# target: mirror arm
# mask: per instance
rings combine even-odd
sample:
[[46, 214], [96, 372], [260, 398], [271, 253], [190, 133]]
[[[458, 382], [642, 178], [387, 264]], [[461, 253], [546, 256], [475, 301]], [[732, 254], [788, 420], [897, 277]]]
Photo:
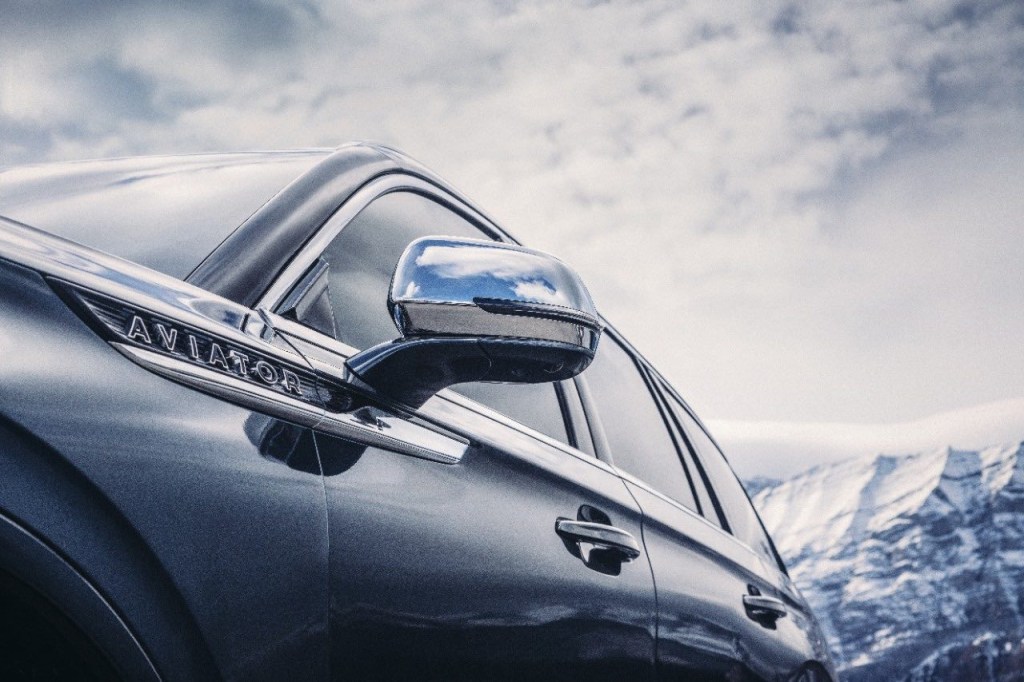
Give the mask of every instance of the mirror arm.
[[486, 375], [490, 367], [490, 361], [479, 346], [478, 340], [474, 338], [444, 337], [401, 339], [377, 345], [350, 357], [345, 364], [349, 372], [376, 391], [412, 408], [418, 408], [439, 391], [453, 384], [476, 380]]

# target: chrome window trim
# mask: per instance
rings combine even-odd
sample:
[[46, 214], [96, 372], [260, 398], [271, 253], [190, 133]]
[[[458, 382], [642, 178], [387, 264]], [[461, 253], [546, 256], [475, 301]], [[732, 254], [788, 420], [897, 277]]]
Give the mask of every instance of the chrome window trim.
[[618, 476], [618, 472], [605, 462], [601, 461], [597, 457], [590, 455], [512, 419], [482, 404], [455, 392], [451, 389], [444, 389], [436, 395], [448, 402], [469, 410], [529, 437], [592, 465], [612, 475]]
[[[657, 400], [655, 392], [662, 383], [703, 429], [703, 424], [686, 402], [682, 399], [671, 385], [606, 319], [602, 317], [604, 333], [618, 342], [634, 363], [648, 389], [652, 402]], [[612, 468], [623, 479], [637, 486], [690, 515], [729, 539], [733, 545], [741, 548], [754, 557], [762, 564], [766, 565], [764, 557], [730, 532], [713, 523], [702, 515], [660, 492], [650, 484], [619, 468], [613, 464]], [[708, 491], [709, 495], [718, 498], [712, 486]], [[652, 383], [644, 373], [649, 373], [656, 381]], [[663, 425], [667, 431], [671, 428], [667, 420]], [[588, 419], [595, 419], [593, 415], [587, 414]], [[599, 422], [601, 418], [600, 412], [596, 416]], [[663, 422], [666, 417], [662, 415]], [[679, 464], [683, 466], [681, 459]]]
[[[412, 192], [441, 203], [456, 212], [464, 214], [480, 229], [491, 232], [502, 241], [517, 244], [509, 235], [478, 211], [443, 188], [415, 176], [398, 173], [372, 180], [354, 193], [331, 217], [302, 248], [260, 300], [257, 310], [273, 316], [273, 324], [286, 334], [294, 335], [337, 354], [344, 360], [360, 351], [356, 348], [272, 313], [328, 246], [355, 217], [372, 202], [387, 194], [403, 191]], [[595, 466], [610, 474], [619, 476], [615, 470], [597, 457], [588, 454], [548, 436], [449, 389], [444, 389], [436, 395], [448, 402], [467, 409]], [[253, 319], [248, 326], [250, 333], [260, 334], [265, 324]]]
[[[358, 349], [291, 320], [279, 316], [273, 313], [265, 313], [267, 321], [253, 319], [248, 327], [251, 334], [261, 334], [267, 326], [276, 329], [286, 336], [295, 337], [302, 341], [319, 346], [337, 355], [343, 365], [328, 364], [314, 358], [307, 357], [306, 360], [322, 371], [342, 373], [344, 360], [358, 353]], [[436, 394], [439, 398], [510, 428], [554, 448], [594, 465], [612, 475], [619, 475], [609, 464], [570, 445], [557, 440], [508, 417], [451, 389], [445, 389]], [[419, 412], [415, 414], [428, 421], [428, 416]], [[443, 426], [447, 431], [452, 429], [447, 426]]]
[[[767, 564], [762, 556], [743, 542], [727, 531], [712, 523], [701, 515], [655, 489], [651, 485], [620, 469], [615, 468], [615, 472], [625, 481], [638, 487], [684, 512], [689, 516], [715, 531], [723, 537], [729, 540], [731, 545], [741, 549], [752, 558], [756, 559], [759, 565]], [[685, 529], [676, 529], [685, 534]]]
[[[667, 380], [644, 360], [642, 360], [650, 373], [655, 377], [656, 389], [665, 394], [666, 400], [674, 399], [715, 447], [719, 455], [740, 485], [747, 497], [748, 503], [760, 525], [771, 549], [775, 556], [776, 563], [770, 564], [765, 562], [776, 570], [780, 568], [779, 564], [784, 566], [784, 562], [776, 547], [775, 542], [768, 531], [743, 482], [736, 473], [721, 447], [710, 433], [705, 425], [690, 406]], [[738, 543], [766, 561], [764, 556], [730, 531], [725, 531]], [[709, 479], [708, 492], [721, 504], [717, 492]], [[698, 453], [691, 451], [691, 455], [699, 466], [703, 466]], [[682, 424], [677, 424], [678, 428], [684, 432], [686, 439], [691, 438]], [[721, 513], [728, 518], [724, 505]]]
[[418, 177], [401, 173], [394, 173], [369, 181], [340, 206], [325, 224], [321, 226], [300, 250], [259, 301], [256, 307], [274, 311], [315, 261], [348, 224], [365, 208], [375, 200], [387, 194], [403, 191], [412, 192], [444, 204], [467, 217], [479, 227], [491, 232], [501, 241], [516, 243], [508, 235], [475, 209], [440, 187]]

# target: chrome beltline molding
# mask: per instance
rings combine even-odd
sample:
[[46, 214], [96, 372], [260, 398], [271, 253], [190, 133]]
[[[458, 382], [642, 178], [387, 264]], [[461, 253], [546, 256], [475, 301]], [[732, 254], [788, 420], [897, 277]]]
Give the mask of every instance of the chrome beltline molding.
[[[314, 369], [304, 357], [244, 331], [247, 319], [254, 316], [249, 309], [169, 276], [5, 218], [0, 215], [0, 259], [17, 263], [87, 292], [97, 293], [141, 311], [191, 327], [217, 339], [288, 364]], [[383, 410], [366, 406], [351, 412], [334, 412], [182, 358], [143, 348], [121, 340], [110, 340], [111, 345], [132, 361], [163, 377], [244, 406], [359, 443], [446, 464], [458, 463], [466, 451], [469, 443], [407, 421]], [[119, 330], [122, 338], [127, 330]]]
[[[243, 345], [253, 346], [253, 337], [241, 331], [249, 309], [169, 276], [131, 262], [75, 243], [0, 216], [0, 257], [87, 289], [176, 320]], [[262, 352], [293, 363], [297, 356], [269, 344], [259, 343], [258, 348]]]
[[693, 510], [660, 492], [647, 483], [633, 475], [617, 467], [613, 467], [614, 472], [626, 482], [639, 488], [681, 511], [699, 526], [694, 529], [701, 533], [700, 541], [706, 546], [710, 547], [749, 570], [761, 570], [768, 565], [758, 553], [736, 537], [710, 521]]
[[113, 346], [127, 357], [150, 371], [241, 405], [262, 411], [268, 411], [301, 425], [367, 445], [447, 464], [457, 463], [465, 453], [468, 443], [458, 441], [411, 423], [377, 408], [363, 407], [350, 413], [329, 413], [299, 400], [281, 396], [277, 393], [182, 360], [115, 341]]

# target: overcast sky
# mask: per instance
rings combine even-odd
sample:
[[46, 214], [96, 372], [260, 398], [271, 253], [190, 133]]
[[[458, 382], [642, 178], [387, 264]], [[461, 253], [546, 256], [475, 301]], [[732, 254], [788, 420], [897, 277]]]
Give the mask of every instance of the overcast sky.
[[[841, 2], [494, 2], [278, 3], [241, 0], [190, 3], [0, 2], [0, 165], [117, 155], [327, 146], [358, 138], [387, 142], [422, 160], [472, 197], [524, 242], [559, 255], [580, 269], [602, 311], [670, 378], [741, 459], [757, 460], [750, 429], [778, 434], [773, 465], [738, 463], [741, 469], [767, 473], [810, 461], [858, 428], [879, 432], [942, 412], [975, 434], [979, 404], [1000, 402], [983, 413], [1000, 418], [992, 433], [1023, 433], [1024, 364], [1024, 3], [929, 0]], [[817, 441], [791, 437], [808, 423], [828, 423]], [[881, 437], [856, 444], [869, 450], [890, 442]]]

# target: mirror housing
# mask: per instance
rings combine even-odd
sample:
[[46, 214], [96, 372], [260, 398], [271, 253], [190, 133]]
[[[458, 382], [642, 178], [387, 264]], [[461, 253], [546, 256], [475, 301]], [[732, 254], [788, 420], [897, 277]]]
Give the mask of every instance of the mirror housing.
[[583, 371], [593, 359], [603, 327], [587, 288], [573, 270], [552, 256], [520, 246], [491, 241], [442, 237], [424, 237], [411, 242], [399, 260], [391, 284], [388, 307], [402, 338], [372, 347], [347, 360], [348, 371], [383, 395], [416, 408], [444, 387], [466, 382], [544, 383], [568, 379]]

